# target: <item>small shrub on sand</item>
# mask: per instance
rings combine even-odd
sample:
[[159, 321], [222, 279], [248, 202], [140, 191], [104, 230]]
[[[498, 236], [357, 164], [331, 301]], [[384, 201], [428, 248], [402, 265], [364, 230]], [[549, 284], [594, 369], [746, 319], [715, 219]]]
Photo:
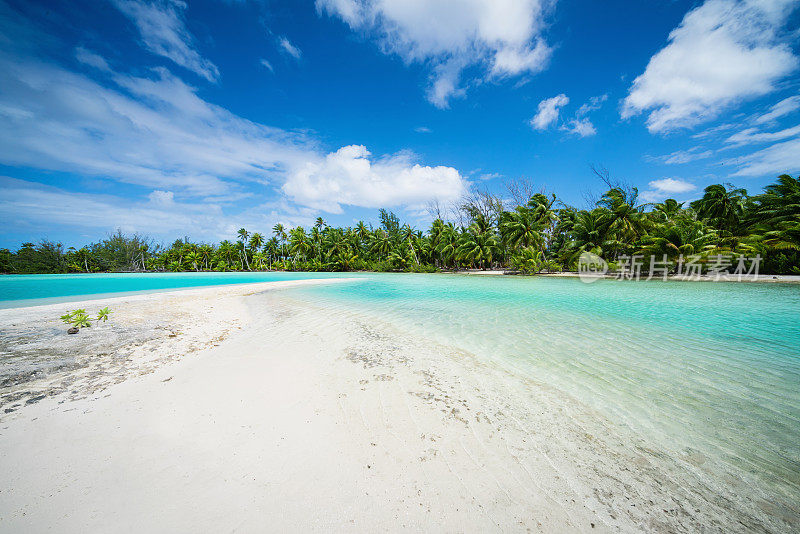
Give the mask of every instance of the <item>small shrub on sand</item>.
[[78, 309], [73, 311], [70, 311], [60, 317], [63, 322], [70, 324], [77, 328], [91, 327], [91, 323], [85, 309]]

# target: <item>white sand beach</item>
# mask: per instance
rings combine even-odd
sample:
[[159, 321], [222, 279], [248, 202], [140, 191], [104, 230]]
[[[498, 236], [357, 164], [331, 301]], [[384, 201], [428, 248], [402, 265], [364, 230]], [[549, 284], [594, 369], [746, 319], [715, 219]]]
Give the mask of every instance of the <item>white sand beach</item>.
[[[26, 377], [20, 361], [0, 392], [0, 532], [225, 532], [390, 531], [479, 532], [493, 531], [588, 532], [780, 531], [786, 523], [770, 514], [768, 501], [738, 500], [734, 490], [710, 486], [699, 457], [659, 464], [659, 453], [609, 432], [601, 416], [546, 385], [522, 379], [497, 366], [356, 315], [336, 313], [296, 299], [284, 287], [336, 281], [283, 282], [208, 288], [0, 311], [0, 328], [16, 340], [5, 356], [33, 359], [37, 351], [58, 362], [62, 342], [78, 359]], [[58, 317], [66, 308], [111, 306], [112, 320], [68, 337]]]

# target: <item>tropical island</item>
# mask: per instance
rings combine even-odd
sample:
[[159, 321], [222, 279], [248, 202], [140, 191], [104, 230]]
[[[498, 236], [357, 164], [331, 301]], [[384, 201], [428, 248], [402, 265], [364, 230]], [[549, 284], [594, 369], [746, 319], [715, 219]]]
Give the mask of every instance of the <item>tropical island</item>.
[[651, 257], [664, 258], [674, 269], [681, 257], [695, 256], [704, 265], [720, 255], [761, 257], [760, 271], [765, 274], [800, 274], [800, 179], [784, 174], [756, 196], [725, 183], [706, 186], [702, 197], [686, 205], [670, 198], [658, 203], [639, 203], [637, 188], [615, 184], [606, 173], [597, 172], [610, 188], [587, 210], [564, 205], [555, 194], [534, 193], [532, 183], [520, 180], [508, 185], [509, 201], [487, 191], [476, 191], [448, 210], [432, 202], [429, 207], [433, 221], [426, 232], [402, 223], [394, 213], [380, 209], [380, 225], [375, 229], [361, 221], [353, 227], [329, 227], [320, 216], [312, 228], [275, 226], [270, 234], [239, 229], [236, 241], [225, 240], [217, 244], [194, 243], [180, 238], [167, 248], [144, 236], [127, 236], [120, 232], [81, 248], [69, 247], [44, 239], [39, 244], [25, 243], [17, 250], [0, 249], [0, 272], [25, 274], [44, 273], [139, 271], [325, 271], [430, 272], [476, 268], [512, 269], [527, 274], [576, 270], [580, 254], [590, 251], [615, 266], [621, 256], [642, 255], [645, 267]]
[[800, 0], [687, 0], [624, 2], [533, 0], [0, 0], [0, 532], [473, 533], [782, 534], [800, 529]]

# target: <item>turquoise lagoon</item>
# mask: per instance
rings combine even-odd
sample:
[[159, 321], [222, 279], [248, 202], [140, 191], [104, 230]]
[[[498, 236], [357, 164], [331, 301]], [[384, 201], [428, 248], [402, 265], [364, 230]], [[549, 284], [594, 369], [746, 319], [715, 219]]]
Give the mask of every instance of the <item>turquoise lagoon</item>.
[[13, 275], [0, 276], [0, 308], [20, 307], [54, 303], [80, 299], [95, 299], [108, 296], [194, 288], [207, 286], [320, 278], [338, 275], [325, 273], [314, 273], [314, 277], [306, 273], [263, 272], [197, 273], [134, 273], [98, 274]]
[[354, 283], [311, 286], [294, 289], [291, 294], [325, 305], [385, 320], [403, 329], [500, 364], [525, 377], [555, 387], [591, 407], [627, 432], [679, 459], [701, 454], [709, 466], [724, 466], [725, 476], [738, 477], [745, 488], [754, 483], [764, 493], [784, 502], [800, 503], [800, 285], [737, 283], [598, 280], [588, 285], [575, 278], [468, 276], [454, 275], [373, 275]]
[[0, 278], [0, 300], [8, 304], [38, 303], [82, 295], [161, 290], [225, 284], [317, 278], [357, 278], [353, 282], [288, 288], [285, 296], [385, 321], [402, 329], [496, 362], [539, 382], [558, 388], [616, 423], [678, 455], [696, 451], [793, 503], [800, 497], [800, 285], [759, 283], [623, 282], [602, 280], [589, 284], [570, 278], [396, 274], [242, 273], [184, 273], [180, 274], [69, 275], [10, 276]]

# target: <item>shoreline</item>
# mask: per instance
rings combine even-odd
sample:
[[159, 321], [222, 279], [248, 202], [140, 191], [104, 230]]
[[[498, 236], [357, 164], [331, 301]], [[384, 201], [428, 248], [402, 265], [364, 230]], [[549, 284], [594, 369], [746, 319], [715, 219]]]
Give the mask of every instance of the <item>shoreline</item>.
[[[651, 280], [646, 280], [645, 274], [640, 281], [667, 281], [686, 282], [734, 282], [763, 283], [776, 283], [795, 284], [800, 283], [800, 275], [774, 275], [760, 274], [755, 277], [752, 275], [742, 276], [740, 281], [736, 275], [720, 276], [719, 280], [705, 274], [698, 276], [688, 277], [684, 275], [670, 275], [664, 280], [660, 277], [655, 277]], [[580, 278], [581, 276], [577, 271], [555, 272], [543, 272], [530, 275], [524, 275], [518, 272], [512, 272], [505, 270], [478, 270], [473, 269], [460, 271], [442, 271], [443, 274], [479, 275], [494, 276], [515, 276], [569, 278]], [[595, 279], [617, 280], [617, 276], [613, 274], [591, 276]], [[630, 282], [639, 280], [622, 280]]]
[[[68, 394], [70, 398], [80, 398], [136, 375], [147, 374], [163, 364], [218, 344], [248, 323], [248, 316], [239, 299], [255, 293], [322, 283], [348, 282], [354, 279], [317, 279], [210, 286], [92, 298], [78, 298], [69, 301], [0, 309], [0, 420], [21, 408], [53, 395]], [[111, 319], [105, 323], [96, 322], [72, 336], [66, 333], [68, 326], [59, 319], [68, 308], [87, 308], [90, 316], [103, 306], [111, 307]]]
[[[563, 393], [472, 354], [420, 338], [364, 314], [316, 304], [279, 290], [288, 286], [342, 281], [336, 280], [230, 285], [119, 298], [113, 318], [136, 332], [171, 317], [180, 328], [142, 342], [142, 350], [127, 357], [124, 370], [109, 366], [95, 370], [94, 382], [73, 382], [70, 387], [85, 387], [83, 396], [61, 391], [0, 416], [0, 447], [6, 456], [0, 474], [0, 530], [263, 530], [267, 516], [270, 530], [312, 531], [439, 530], [529, 530], [541, 532], [680, 531], [703, 527], [711, 531], [741, 531], [754, 528], [778, 532], [787, 525], [761, 508], [770, 496], [744, 500], [731, 488], [714, 487], [706, 476], [711, 466], [694, 458], [670, 458], [647, 443], [620, 432], [616, 425]], [[34, 321], [48, 310], [26, 308]], [[12, 323], [0, 310], [0, 326]]]

